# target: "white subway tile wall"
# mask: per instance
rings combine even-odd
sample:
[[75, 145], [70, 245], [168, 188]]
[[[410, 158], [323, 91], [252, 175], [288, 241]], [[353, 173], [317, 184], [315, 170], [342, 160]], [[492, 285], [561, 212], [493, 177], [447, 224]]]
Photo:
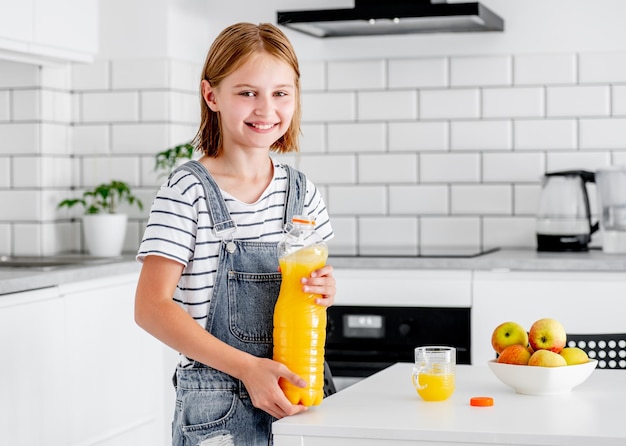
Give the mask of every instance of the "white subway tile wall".
[[450, 85], [453, 87], [476, 86], [499, 86], [512, 84], [512, 64], [513, 58], [509, 56], [495, 56], [477, 57], [465, 56], [463, 57], [452, 57], [450, 61]]
[[577, 121], [573, 119], [551, 119], [549, 120], [530, 119], [526, 120], [518, 120], [514, 121], [513, 129], [514, 139], [513, 143], [516, 150], [576, 150], [578, 141], [578, 131]]
[[424, 90], [419, 90], [419, 116], [421, 120], [436, 119], [444, 120], [447, 119], [460, 119], [469, 118], [476, 119], [480, 117], [480, 89], [454, 89]]
[[514, 85], [543, 85], [576, 84], [578, 72], [577, 67], [577, 54], [522, 54], [514, 56]]
[[510, 120], [475, 120], [471, 121], [455, 121], [450, 123], [450, 150], [455, 151], [477, 151], [508, 150], [512, 150], [512, 136], [511, 129], [512, 125]]
[[616, 85], [612, 85], [612, 115], [615, 116], [626, 115], [626, 86]]
[[0, 91], [0, 122], [8, 122], [11, 118], [11, 91]]
[[[535, 216], [543, 172], [565, 169], [595, 169], [613, 164], [626, 164], [626, 53], [586, 53], [490, 55], [307, 61], [301, 62], [303, 115], [301, 153], [276, 157], [303, 170], [319, 186], [333, 219], [336, 234], [333, 249], [336, 254], [371, 254], [400, 251], [417, 254], [423, 246], [535, 247]], [[154, 193], [166, 174], [154, 170], [155, 153], [193, 139], [199, 119], [198, 83], [202, 66], [169, 59], [156, 58], [141, 60], [105, 60], [62, 67], [0, 62], [0, 203], [0, 254], [46, 254], [83, 249], [79, 212], [55, 209], [59, 199], [80, 195], [86, 187], [115, 178], [129, 182], [144, 202], [145, 210], [129, 209], [130, 221], [125, 250], [136, 251]], [[594, 212], [597, 198], [590, 196]]]
[[0, 188], [5, 189], [10, 188], [11, 184], [11, 166], [10, 164], [11, 160], [7, 157], [0, 157]]
[[404, 255], [418, 255], [418, 217], [403, 216], [369, 217], [364, 216], [359, 218], [359, 229], [358, 238], [359, 254], [370, 255], [391, 255], [400, 253]]
[[448, 58], [440, 58], [404, 59], [390, 60], [388, 64], [389, 78], [389, 88], [405, 88], [409, 87], [414, 88], [441, 87], [447, 87], [449, 74], [448, 65]]
[[444, 151], [448, 150], [449, 133], [449, 126], [447, 122], [388, 122], [389, 136], [389, 151]]

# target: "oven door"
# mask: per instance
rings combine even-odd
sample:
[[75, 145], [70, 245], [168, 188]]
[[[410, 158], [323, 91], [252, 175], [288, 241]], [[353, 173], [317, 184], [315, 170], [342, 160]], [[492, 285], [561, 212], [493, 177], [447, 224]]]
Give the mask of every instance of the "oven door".
[[399, 307], [346, 306], [336, 305], [328, 309], [327, 337], [326, 342], [326, 359], [334, 377], [346, 377], [355, 378], [368, 376], [397, 362], [414, 362], [414, 347], [425, 345], [444, 345], [457, 347], [457, 364], [470, 364], [470, 308]]

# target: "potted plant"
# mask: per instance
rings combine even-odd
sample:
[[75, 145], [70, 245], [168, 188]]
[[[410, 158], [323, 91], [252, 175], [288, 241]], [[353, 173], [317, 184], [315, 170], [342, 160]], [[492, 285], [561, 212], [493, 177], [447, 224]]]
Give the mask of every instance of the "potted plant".
[[191, 143], [184, 143], [167, 149], [156, 154], [155, 171], [162, 171], [161, 175], [167, 175], [179, 164], [181, 160], [187, 160], [192, 159], [195, 148]]
[[71, 208], [80, 204], [84, 209], [84, 214], [82, 218], [86, 246], [89, 253], [94, 256], [101, 257], [117, 256], [121, 254], [126, 230], [127, 218], [126, 214], [117, 213], [118, 204], [125, 203], [135, 205], [142, 211], [143, 205], [140, 199], [133, 195], [130, 187], [126, 182], [116, 180], [101, 184], [90, 190], [85, 191], [81, 198], [67, 199], [63, 200], [58, 204], [58, 208], [66, 207]]

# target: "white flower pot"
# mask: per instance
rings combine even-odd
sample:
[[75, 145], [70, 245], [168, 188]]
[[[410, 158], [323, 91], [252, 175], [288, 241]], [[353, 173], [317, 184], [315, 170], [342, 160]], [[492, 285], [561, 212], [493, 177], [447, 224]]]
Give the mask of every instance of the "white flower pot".
[[127, 221], [127, 214], [94, 214], [92, 215], [84, 215], [82, 219], [86, 246], [90, 255], [97, 257], [112, 257], [121, 255], [125, 237]]

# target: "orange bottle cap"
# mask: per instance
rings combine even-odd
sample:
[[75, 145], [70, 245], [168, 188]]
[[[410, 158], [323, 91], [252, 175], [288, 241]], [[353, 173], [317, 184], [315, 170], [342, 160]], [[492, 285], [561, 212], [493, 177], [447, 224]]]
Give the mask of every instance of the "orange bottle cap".
[[482, 397], [472, 397], [470, 400], [470, 404], [471, 406], [480, 407], [486, 407], [493, 406], [494, 404], [493, 398], [489, 397], [485, 397], [481, 396]]
[[302, 216], [294, 216], [292, 219], [292, 223], [297, 223], [304, 224], [315, 225], [315, 219], [309, 218]]

